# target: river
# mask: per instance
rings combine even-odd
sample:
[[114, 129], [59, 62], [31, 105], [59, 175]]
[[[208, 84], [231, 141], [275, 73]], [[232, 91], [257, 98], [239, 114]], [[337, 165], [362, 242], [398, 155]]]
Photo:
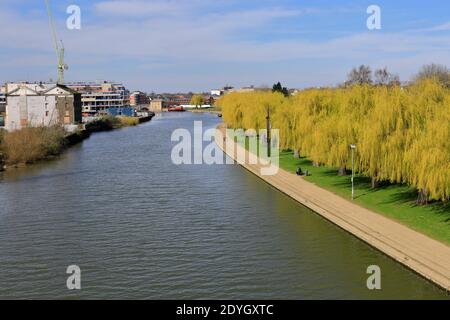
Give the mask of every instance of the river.
[[[150, 123], [109, 132], [95, 134], [57, 159], [25, 168], [0, 173], [0, 298], [77, 299], [323, 299], [447, 299], [447, 294], [419, 276], [287, 197], [237, 165], [173, 165], [170, 157], [173, 144], [170, 139], [173, 130], [179, 128], [193, 129], [193, 120], [202, 121], [204, 128], [214, 128], [221, 119], [209, 114], [178, 113], [157, 115]], [[382, 290], [368, 291], [366, 268], [371, 265], [379, 265], [382, 273]], [[66, 286], [66, 267], [77, 264], [81, 269], [81, 290], [68, 290]]]

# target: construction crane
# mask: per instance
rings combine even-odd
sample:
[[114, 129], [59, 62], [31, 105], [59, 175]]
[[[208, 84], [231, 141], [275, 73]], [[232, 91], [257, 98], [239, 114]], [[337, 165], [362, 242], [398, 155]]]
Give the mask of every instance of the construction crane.
[[64, 63], [64, 59], [65, 51], [63, 42], [61, 40], [58, 42], [56, 30], [52, 13], [51, 8], [49, 2], [49, 0], [45, 0], [46, 5], [49, 19], [50, 28], [52, 33], [54, 46], [55, 51], [58, 63], [57, 67], [58, 73], [58, 79], [57, 83], [63, 85], [64, 83], [64, 72], [68, 69], [68, 65]]

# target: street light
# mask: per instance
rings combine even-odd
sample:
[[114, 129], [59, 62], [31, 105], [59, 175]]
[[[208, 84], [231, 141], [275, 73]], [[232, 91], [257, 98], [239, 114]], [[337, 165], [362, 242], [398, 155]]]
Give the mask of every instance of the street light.
[[354, 151], [356, 150], [356, 146], [355, 144], [351, 144], [350, 147], [352, 151], [352, 175], [351, 179], [352, 187], [352, 199], [353, 201], [355, 197], [354, 196]]
[[271, 156], [271, 130], [270, 111], [270, 107], [268, 104], [266, 107], [267, 116], [266, 117], [267, 135], [267, 156], [270, 160]]

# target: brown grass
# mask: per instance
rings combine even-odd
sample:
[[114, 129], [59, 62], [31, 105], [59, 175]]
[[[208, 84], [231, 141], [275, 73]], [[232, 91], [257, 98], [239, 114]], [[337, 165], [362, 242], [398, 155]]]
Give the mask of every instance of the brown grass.
[[113, 116], [110, 115], [102, 117], [99, 119], [86, 124], [86, 129], [90, 132], [107, 131], [120, 128], [131, 126], [135, 126], [139, 124], [139, 119], [135, 117], [121, 116]]
[[26, 128], [12, 132], [3, 133], [3, 138], [0, 145], [1, 152], [4, 153], [5, 161], [6, 165], [27, 164], [53, 156], [58, 155], [62, 152], [65, 146], [65, 133], [62, 127], [42, 127]]
[[127, 127], [128, 126], [135, 126], [139, 124], [139, 119], [135, 117], [122, 116], [118, 116], [117, 118], [119, 121], [121, 126]]

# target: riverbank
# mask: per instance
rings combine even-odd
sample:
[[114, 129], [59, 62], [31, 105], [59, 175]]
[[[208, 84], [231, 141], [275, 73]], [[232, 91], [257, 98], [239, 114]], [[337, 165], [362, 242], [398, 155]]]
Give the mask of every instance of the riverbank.
[[189, 112], [196, 113], [209, 113], [214, 114], [221, 115], [221, 109], [213, 107], [214, 108], [197, 109], [190, 109], [186, 110]]
[[[408, 227], [426, 235], [447, 245], [450, 245], [450, 202], [433, 201], [425, 205], [418, 205], [416, 201], [417, 199], [417, 193], [414, 188], [405, 184], [395, 184], [387, 182], [380, 183], [376, 188], [373, 188], [371, 179], [362, 174], [356, 173], [354, 180], [355, 197], [354, 202], [370, 210], [401, 223]], [[295, 174], [297, 169], [301, 168], [303, 172], [307, 170], [311, 174], [304, 178], [304, 179], [338, 195], [350, 201], [352, 197], [351, 171], [349, 170], [345, 176], [338, 175], [339, 168], [335, 168], [324, 166], [315, 166], [312, 160], [305, 157], [294, 157], [293, 151], [282, 151], [280, 154], [280, 167], [287, 171]]]
[[[273, 176], [264, 176], [260, 174], [261, 165], [242, 164], [243, 167], [274, 187], [333, 223], [355, 236], [448, 291], [450, 291], [450, 247], [440, 242], [430, 238], [399, 223], [378, 214], [319, 187], [294, 174], [280, 168], [279, 172]], [[217, 133], [216, 141], [220, 148], [226, 152], [226, 143], [232, 143], [235, 150], [242, 152], [248, 157], [248, 151], [242, 146], [229, 139], [224, 143]], [[220, 127], [220, 132], [224, 135], [224, 125]], [[227, 154], [232, 158], [236, 160], [236, 154]]]
[[61, 126], [47, 127], [26, 128], [9, 133], [5, 131], [0, 131], [0, 171], [16, 167], [21, 167], [54, 158], [62, 154], [68, 148], [81, 142], [90, 137], [91, 134], [96, 132], [109, 131], [121, 128], [138, 125], [150, 121], [154, 115], [153, 113], [146, 117], [116, 117], [108, 116], [86, 124], [84, 128], [71, 133], [65, 132]]

